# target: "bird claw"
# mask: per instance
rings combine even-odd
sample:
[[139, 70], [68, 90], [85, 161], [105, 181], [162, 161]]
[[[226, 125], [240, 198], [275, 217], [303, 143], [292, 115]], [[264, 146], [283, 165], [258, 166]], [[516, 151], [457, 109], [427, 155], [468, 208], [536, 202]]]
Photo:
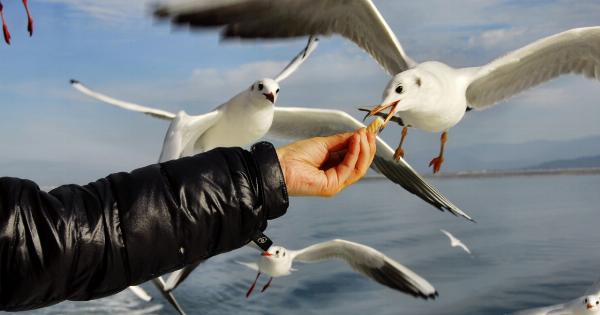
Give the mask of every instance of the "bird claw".
[[401, 158], [404, 158], [404, 150], [401, 148], [397, 148], [393, 156], [395, 161], [400, 161]]
[[444, 160], [443, 156], [439, 156], [435, 158], [431, 160], [431, 161], [429, 164], [430, 167], [433, 167], [433, 173], [435, 174], [439, 172], [444, 161]]

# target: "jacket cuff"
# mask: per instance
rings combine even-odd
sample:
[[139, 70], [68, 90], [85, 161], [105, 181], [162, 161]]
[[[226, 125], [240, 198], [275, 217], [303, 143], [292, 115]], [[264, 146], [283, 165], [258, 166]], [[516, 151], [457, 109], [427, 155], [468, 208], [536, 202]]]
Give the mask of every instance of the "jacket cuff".
[[277, 218], [285, 214], [289, 206], [288, 193], [283, 174], [275, 148], [271, 143], [265, 142], [259, 142], [252, 146], [251, 152], [256, 164], [258, 170], [263, 192], [264, 209], [266, 214], [266, 219], [271, 220]]

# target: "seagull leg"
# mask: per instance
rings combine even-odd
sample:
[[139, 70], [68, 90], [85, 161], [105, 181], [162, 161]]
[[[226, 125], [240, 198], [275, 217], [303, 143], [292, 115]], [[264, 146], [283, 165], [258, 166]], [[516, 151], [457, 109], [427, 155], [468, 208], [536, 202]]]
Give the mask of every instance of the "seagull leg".
[[2, 3], [0, 1], [0, 18], [2, 22], [3, 33], [5, 42], [10, 45], [11, 36], [8, 30], [8, 28], [6, 24], [4, 16], [3, 7]]
[[443, 164], [444, 160], [444, 150], [445, 144], [447, 140], [447, 133], [445, 130], [442, 134], [440, 139], [441, 141], [440, 153], [438, 157], [434, 158], [429, 164], [430, 167], [434, 166], [433, 167], [433, 172], [434, 174], [439, 172], [442, 164]]
[[402, 134], [399, 146], [397, 148], [394, 154], [394, 159], [397, 161], [404, 157], [404, 151], [402, 148], [404, 142], [407, 135], [408, 129], [407, 127], [404, 127], [402, 131]]
[[270, 277], [269, 281], [264, 285], [261, 291], [261, 293], [265, 291], [266, 291], [267, 288], [269, 288], [273, 279], [273, 277]]
[[246, 294], [246, 298], [248, 298], [250, 296], [254, 289], [261, 273], [259, 271], [253, 283], [249, 289]]
[[24, 6], [27, 14], [28, 22], [27, 30], [28, 30], [30, 36], [34, 35], [33, 34], [33, 20], [30, 13], [28, 5], [28, 0], [22, 0]]

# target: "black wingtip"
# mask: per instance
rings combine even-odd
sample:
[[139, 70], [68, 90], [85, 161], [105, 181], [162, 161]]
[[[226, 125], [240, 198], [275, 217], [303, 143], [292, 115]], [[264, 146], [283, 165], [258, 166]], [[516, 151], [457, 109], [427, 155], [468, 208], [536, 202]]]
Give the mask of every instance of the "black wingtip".
[[80, 84], [80, 81], [73, 79], [71, 79], [70, 82], [71, 85], [76, 84]]

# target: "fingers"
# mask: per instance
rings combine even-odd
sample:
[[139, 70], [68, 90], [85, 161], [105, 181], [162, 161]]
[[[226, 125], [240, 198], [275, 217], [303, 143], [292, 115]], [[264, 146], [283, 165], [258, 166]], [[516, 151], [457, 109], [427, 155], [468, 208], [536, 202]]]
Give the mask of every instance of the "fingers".
[[360, 147], [361, 149], [357, 161], [354, 171], [355, 171], [355, 176], [360, 178], [365, 174], [369, 167], [371, 163], [371, 146], [369, 142], [367, 133], [364, 128], [359, 130], [359, 134], [361, 138]]
[[356, 133], [351, 132], [347, 133], [339, 134], [335, 135], [326, 137], [322, 137], [316, 138], [324, 144], [327, 149], [327, 151], [338, 151], [343, 149], [346, 147], [348, 140]]
[[361, 141], [359, 133], [353, 133], [350, 137], [346, 153], [342, 162], [333, 168], [327, 170], [326, 173], [329, 183], [336, 188], [331, 190], [336, 192], [344, 188], [344, 184], [347, 180], [352, 174], [355, 168], [361, 150], [360, 143]]

